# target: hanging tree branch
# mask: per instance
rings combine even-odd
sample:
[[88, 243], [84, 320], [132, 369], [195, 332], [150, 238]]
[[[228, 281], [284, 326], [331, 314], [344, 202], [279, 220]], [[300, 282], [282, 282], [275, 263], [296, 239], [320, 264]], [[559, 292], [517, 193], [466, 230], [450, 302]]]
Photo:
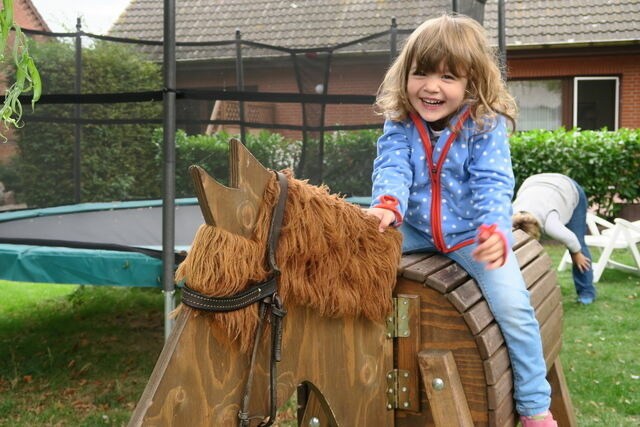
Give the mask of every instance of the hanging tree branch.
[[[29, 54], [27, 38], [13, 19], [13, 0], [3, 0], [3, 8], [0, 12], [0, 62], [5, 62], [5, 53], [11, 28], [13, 27], [15, 36], [12, 52], [13, 61], [16, 69], [15, 82], [7, 88], [4, 103], [0, 108], [0, 120], [7, 130], [10, 125], [17, 128], [21, 127], [20, 120], [22, 116], [22, 106], [19, 97], [22, 93], [32, 91], [32, 109], [40, 97], [42, 89], [41, 80], [33, 59]], [[0, 139], [6, 142], [7, 138], [0, 132]]]

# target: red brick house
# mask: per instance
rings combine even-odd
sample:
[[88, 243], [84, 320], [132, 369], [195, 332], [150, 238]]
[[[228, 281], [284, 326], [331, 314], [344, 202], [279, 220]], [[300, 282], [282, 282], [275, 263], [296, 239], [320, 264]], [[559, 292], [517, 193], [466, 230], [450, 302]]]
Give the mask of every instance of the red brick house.
[[[584, 129], [640, 127], [640, 0], [593, 1], [573, 0], [509, 0], [506, 4], [507, 71], [510, 88], [520, 105], [519, 129], [571, 127], [578, 126]], [[177, 3], [177, 41], [182, 42], [233, 40], [238, 29], [243, 40], [290, 48], [318, 48], [298, 55], [295, 65], [291, 54], [255, 47], [243, 47], [244, 88], [251, 91], [274, 92], [325, 91], [330, 94], [374, 94], [389, 63], [390, 35], [386, 35], [332, 51], [328, 80], [323, 79], [322, 67], [328, 54], [320, 47], [335, 46], [388, 30], [394, 16], [399, 30], [410, 31], [425, 19], [451, 9], [451, 0], [343, 1], [288, 0], [211, 0], [205, 3], [195, 0], [183, 0]], [[222, 47], [178, 47], [178, 87], [236, 90], [235, 47], [230, 45]], [[137, 0], [132, 2], [110, 32], [113, 36], [162, 40], [163, 0]], [[299, 104], [253, 104], [246, 107], [248, 121], [278, 123], [299, 124], [303, 118]], [[381, 122], [369, 106], [335, 105], [326, 107], [324, 125]], [[215, 109], [213, 101], [183, 107], [178, 116], [227, 118], [234, 106], [219, 104]], [[497, 46], [497, 0], [487, 0], [483, 23]], [[294, 67], [302, 67], [304, 82], [297, 81]], [[190, 127], [189, 132], [203, 132], [207, 125]], [[398, 34], [398, 48], [406, 35]]]
[[14, 21], [22, 28], [34, 29], [44, 31], [50, 31], [48, 26], [33, 4], [31, 0], [13, 0], [14, 14]]
[[[32, 29], [44, 31], [50, 31], [48, 26], [31, 1], [32, 0], [14, 0], [13, 4], [14, 12], [14, 21], [22, 28]], [[0, 143], [0, 163], [8, 161], [16, 152], [16, 145], [11, 139], [11, 132], [7, 132], [4, 128], [2, 132], [5, 136], [9, 137], [9, 141], [5, 143]], [[5, 86], [4, 82], [0, 82], [0, 89], [4, 91]], [[12, 38], [9, 45], [12, 46]], [[1, 4], [0, 9], [2, 9]]]

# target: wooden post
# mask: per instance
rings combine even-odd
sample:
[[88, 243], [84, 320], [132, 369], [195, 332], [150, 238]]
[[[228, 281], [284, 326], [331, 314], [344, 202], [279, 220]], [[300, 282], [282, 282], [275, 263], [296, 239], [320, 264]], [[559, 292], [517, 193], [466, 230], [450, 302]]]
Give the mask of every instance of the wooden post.
[[552, 394], [551, 411], [558, 424], [559, 427], [577, 427], [577, 422], [569, 390], [565, 378], [559, 357], [557, 357], [553, 363], [547, 375], [547, 377], [552, 389]]
[[455, 361], [450, 350], [423, 350], [418, 355], [419, 364], [428, 399], [435, 424], [439, 427], [473, 427], [472, 418], [462, 386]]

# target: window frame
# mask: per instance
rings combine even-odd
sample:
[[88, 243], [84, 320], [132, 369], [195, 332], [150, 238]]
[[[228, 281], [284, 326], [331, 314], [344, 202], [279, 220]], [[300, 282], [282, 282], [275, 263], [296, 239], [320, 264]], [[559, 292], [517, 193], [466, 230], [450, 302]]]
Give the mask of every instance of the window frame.
[[572, 127], [577, 128], [578, 112], [578, 85], [580, 81], [595, 80], [615, 80], [615, 95], [614, 104], [615, 108], [614, 115], [614, 128], [610, 130], [616, 131], [619, 127], [620, 93], [620, 77], [611, 75], [612, 76], [575, 76], [573, 79], [573, 100], [572, 107], [573, 111], [572, 118]]

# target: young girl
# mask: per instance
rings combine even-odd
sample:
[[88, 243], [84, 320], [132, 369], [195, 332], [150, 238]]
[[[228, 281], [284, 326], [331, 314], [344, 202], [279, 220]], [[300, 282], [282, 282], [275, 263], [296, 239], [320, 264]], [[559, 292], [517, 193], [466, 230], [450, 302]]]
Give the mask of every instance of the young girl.
[[410, 35], [398, 57], [388, 71], [378, 93], [377, 106], [386, 117], [383, 134], [378, 143], [378, 155], [374, 162], [372, 207], [366, 211], [380, 219], [380, 232], [391, 226], [399, 226], [403, 236], [403, 253], [438, 251], [459, 263], [476, 279], [503, 333], [512, 363], [516, 405], [524, 427], [557, 425], [549, 411], [550, 395], [538, 324], [529, 300], [529, 295], [511, 247], [511, 203], [514, 181], [510, 158], [506, 121], [513, 123], [515, 105], [505, 88], [493, 53], [484, 30], [476, 21], [463, 16], [445, 15], [425, 22]]

